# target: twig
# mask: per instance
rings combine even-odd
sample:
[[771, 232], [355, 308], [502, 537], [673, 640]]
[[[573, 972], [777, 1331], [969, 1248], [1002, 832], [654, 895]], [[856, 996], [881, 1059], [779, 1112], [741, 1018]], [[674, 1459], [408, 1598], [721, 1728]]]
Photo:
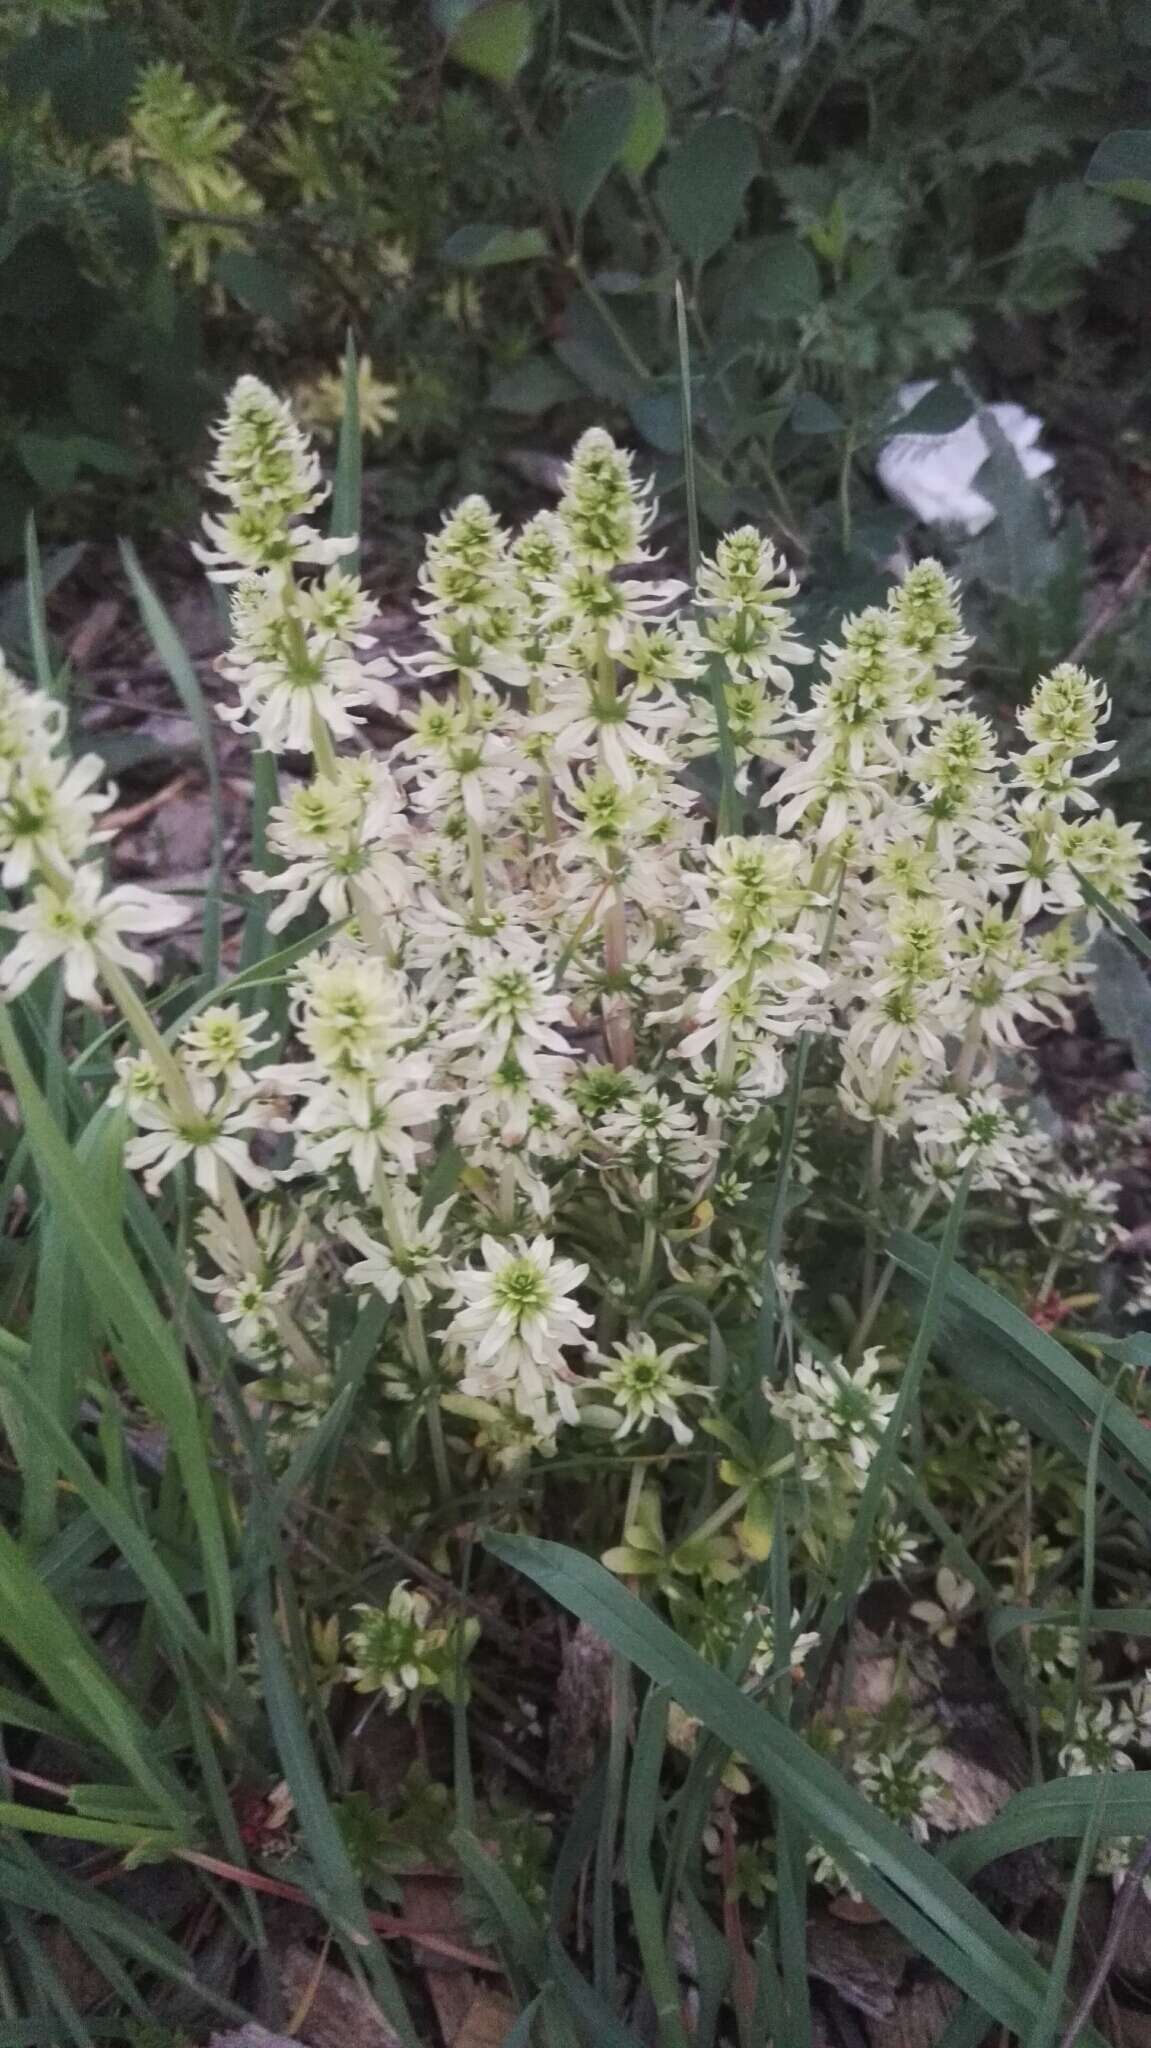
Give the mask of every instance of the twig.
[[[474, 1970], [503, 1976], [502, 1966], [493, 1958], [453, 1942], [441, 1935], [395, 1916], [369, 1910], [366, 1916], [373, 1930], [389, 1938], [406, 1940], [419, 1947], [435, 1952]], [[194, 1850], [178, 1849], [172, 1852], [177, 1858], [224, 1880], [319, 1911], [315, 1902], [298, 1887]]]
[[107, 814], [104, 820], [104, 829], [119, 834], [139, 824], [191, 786], [196, 779], [195, 774], [190, 771], [178, 776], [158, 791], [134, 804], [116, 809]]
[[1132, 600], [1151, 573], [1151, 543], [1141, 553], [1131, 568], [1113, 591], [1096, 616], [1087, 626], [1068, 656], [1069, 661], [1078, 662], [1093, 642], [1114, 623]]
[[1059, 2043], [1059, 2048], [1074, 2048], [1080, 2034], [1089, 2021], [1094, 2007], [1105, 1986], [1116, 1952], [1141, 1890], [1144, 1876], [1151, 1870], [1151, 1836], [1147, 1837], [1135, 1861], [1127, 1870], [1115, 1900], [1107, 1933], [1096, 1963], [1079, 2002]]

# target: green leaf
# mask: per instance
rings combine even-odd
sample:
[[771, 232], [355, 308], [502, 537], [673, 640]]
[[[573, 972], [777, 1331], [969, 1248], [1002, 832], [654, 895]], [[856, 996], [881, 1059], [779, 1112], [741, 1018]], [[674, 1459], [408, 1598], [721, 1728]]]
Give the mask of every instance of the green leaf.
[[626, 404], [644, 381], [622, 344], [619, 336], [605, 320], [599, 308], [584, 293], [576, 293], [565, 310], [561, 334], [555, 344], [556, 354], [565, 367], [596, 397]]
[[1108, 930], [1097, 933], [1091, 949], [1094, 972], [1091, 984], [1092, 1002], [1108, 1035], [1129, 1045], [1144, 1090], [1151, 1086], [1151, 985], [1127, 947]]
[[0, 1527], [0, 1642], [35, 1674], [62, 1713], [90, 1741], [117, 1758], [152, 1806], [158, 1826], [181, 1829], [185, 1816], [185, 1795], [156, 1753], [155, 1738], [134, 1707], [97, 1660], [86, 1637], [70, 1613], [48, 1591], [12, 1538]]
[[637, 393], [628, 401], [628, 410], [632, 421], [647, 442], [661, 453], [680, 454], [684, 447], [684, 429], [680, 389], [676, 387]]
[[140, 63], [132, 38], [123, 27], [91, 21], [68, 25], [43, 19], [34, 34], [20, 36], [0, 67], [0, 77], [17, 104], [34, 105], [46, 94], [51, 98], [53, 113], [68, 136], [85, 142], [113, 136], [121, 126]]
[[[1100, 1481], [1147, 1526], [1151, 1526], [1151, 1437], [1136, 1415], [1056, 1339], [1038, 1328], [1022, 1311], [968, 1272], [952, 1269], [935, 1347], [955, 1376], [1023, 1422], [1031, 1431], [1061, 1446], [1081, 1466], [1087, 1466], [1092, 1430], [1102, 1412], [1102, 1438], [1111, 1448], [1099, 1458]], [[888, 1239], [888, 1254], [912, 1279], [917, 1293], [929, 1285], [937, 1266], [934, 1248], [901, 1230]]]
[[1151, 940], [1121, 906], [1112, 902], [1085, 876], [1074, 870], [1076, 881], [1087, 903], [1102, 914], [1127, 940], [1130, 945], [1145, 959], [1151, 961]]
[[171, 1452], [180, 1469], [197, 1530], [216, 1642], [228, 1667], [235, 1660], [235, 1625], [228, 1557], [215, 1480], [185, 1358], [173, 1330], [150, 1295], [120, 1233], [107, 1213], [102, 1186], [61, 1136], [34, 1081], [8, 1011], [0, 1005], [0, 1049], [22, 1111], [27, 1138], [44, 1185], [69, 1233], [72, 1256], [85, 1281], [97, 1316], [114, 1337], [118, 1359], [136, 1394], [169, 1432]]
[[961, 573], [965, 580], [976, 579], [1025, 603], [1037, 598], [1047, 585], [1055, 566], [1050, 513], [1042, 479], [1029, 477], [1011, 440], [1004, 433], [991, 409], [983, 406], [977, 414], [980, 432], [989, 451], [975, 478], [976, 489], [992, 503], [997, 516], [986, 529], [961, 550]]
[[807, 436], [819, 436], [837, 433], [843, 430], [845, 423], [838, 411], [815, 391], [805, 391], [798, 394], [793, 404], [788, 423], [794, 432]]
[[57, 672], [52, 660], [47, 628], [45, 582], [35, 518], [30, 510], [25, 524], [25, 592], [28, 632], [37, 686], [50, 695], [64, 695], [65, 671]]
[[133, 475], [138, 471], [139, 461], [132, 453], [112, 442], [84, 434], [55, 435], [31, 430], [15, 434], [14, 444], [23, 466], [41, 490], [50, 496], [69, 489], [81, 468], [93, 468], [106, 474]]
[[886, 424], [892, 433], [948, 434], [967, 423], [976, 407], [969, 392], [950, 379], [941, 379], [933, 384], [909, 411], [894, 411]]
[[213, 267], [213, 278], [251, 314], [284, 325], [291, 321], [295, 313], [295, 300], [287, 277], [281, 268], [262, 256], [238, 249], [226, 249], [217, 254]]
[[[329, 520], [329, 534], [335, 538], [359, 537], [362, 520], [362, 438], [359, 405], [359, 382], [357, 352], [350, 329], [346, 337], [343, 372], [343, 397], [339, 441]], [[349, 574], [358, 574], [361, 553], [358, 548], [340, 559]]]
[[725, 112], [700, 121], [664, 165], [657, 182], [658, 203], [671, 239], [693, 264], [703, 264], [723, 246], [739, 225], [746, 191], [760, 168], [755, 132], [740, 116]]
[[213, 833], [212, 869], [203, 908], [202, 974], [205, 985], [211, 986], [219, 977], [223, 888], [225, 816], [214, 721], [196, 671], [167, 612], [142, 569], [132, 543], [123, 540], [120, 546], [121, 558], [152, 645], [164, 667], [195, 730], [205, 768]]
[[536, 227], [522, 228], [496, 224], [476, 223], [463, 226], [454, 231], [443, 244], [440, 253], [445, 262], [457, 268], [477, 269], [538, 259], [548, 254], [548, 243], [543, 231]]
[[1151, 206], [1151, 129], [1129, 129], [1115, 131], [1103, 139], [1094, 152], [1085, 174], [1086, 183], [1117, 198], [1130, 200], [1145, 206]]
[[488, 392], [488, 403], [494, 408], [526, 417], [538, 417], [552, 407], [577, 395], [580, 387], [572, 375], [555, 358], [535, 355], [527, 358], [495, 379]]
[[211, 1675], [216, 1676], [216, 1656], [179, 1589], [161, 1559], [154, 1542], [116, 1498], [111, 1488], [98, 1479], [90, 1464], [42, 1398], [32, 1381], [0, 1356], [0, 1383], [25, 1412], [30, 1433], [37, 1430], [51, 1454], [54, 1469], [58, 1469], [97, 1519], [152, 1598], [158, 1620], [180, 1646]]
[[448, 47], [450, 57], [469, 69], [505, 87], [510, 86], [528, 59], [532, 45], [531, 10], [526, 0], [486, 0], [486, 4], [476, 6], [451, 29]]
[[619, 160], [633, 128], [633, 89], [628, 80], [612, 80], [585, 93], [566, 119], [554, 145], [558, 188], [567, 210], [581, 220], [612, 168]]
[[987, 2011], [1015, 2031], [1027, 2031], [1041, 2011], [1045, 1975], [1035, 1960], [937, 1860], [877, 1811], [828, 1762], [689, 1647], [635, 1597], [627, 1593], [594, 1561], [560, 1545], [530, 1538], [490, 1534], [484, 1547], [504, 1562], [528, 1576], [603, 1637], [745, 1760], [779, 1800], [795, 1812], [810, 1836], [847, 1860], [854, 1884], [910, 1942]]
[[964, 1833], [941, 1850], [941, 1859], [965, 1882], [998, 1858], [1050, 1841], [1082, 1839], [1095, 1814], [1102, 1782], [1107, 1795], [1099, 1816], [1100, 1837], [1146, 1836], [1151, 1830], [1151, 1772], [1118, 1772], [1105, 1776], [1083, 1775], [1031, 1786], [1015, 1794], [993, 1821]]
[[759, 334], [774, 321], [799, 318], [815, 311], [821, 302], [821, 286], [818, 265], [808, 245], [796, 233], [775, 235], [742, 242], [723, 265], [714, 293], [724, 334]]
[[276, 1622], [266, 1575], [256, 1592], [256, 1622], [261, 1674], [269, 1721], [283, 1773], [294, 1800], [297, 1819], [314, 1874], [317, 1900], [346, 1944], [370, 1968], [378, 2000], [404, 2048], [421, 2048], [402, 1994], [369, 1922], [362, 1893], [309, 1737], [296, 1683], [289, 1669]]
[[666, 142], [668, 124], [666, 105], [662, 92], [656, 81], [646, 78], [637, 78], [631, 81], [632, 105], [631, 125], [619, 158], [622, 167], [637, 179], [642, 177]]
[[[75, 1271], [68, 1227], [50, 1198], [39, 1241], [36, 1292], [30, 1330], [31, 1342], [27, 1381], [17, 1372], [15, 1394], [27, 1383], [43, 1404], [68, 1449], [84, 1383], [93, 1362], [96, 1322], [87, 1286]], [[44, 1431], [28, 1427], [25, 1434], [23, 1522], [24, 1540], [35, 1553], [56, 1529], [59, 1460], [49, 1448]], [[109, 1218], [120, 1217], [122, 1136], [117, 1116], [103, 1109], [90, 1121], [77, 1144], [77, 1155], [91, 1172]], [[0, 1376], [7, 1362], [0, 1358]]]

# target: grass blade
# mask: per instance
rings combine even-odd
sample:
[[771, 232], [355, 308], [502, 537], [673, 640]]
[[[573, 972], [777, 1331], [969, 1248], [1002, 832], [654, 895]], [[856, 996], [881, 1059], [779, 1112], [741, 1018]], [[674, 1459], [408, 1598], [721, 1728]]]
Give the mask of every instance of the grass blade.
[[493, 1533], [485, 1539], [488, 1551], [527, 1576], [588, 1624], [742, 1757], [781, 1802], [789, 1805], [815, 1840], [851, 1860], [856, 1885], [917, 1948], [988, 2012], [1014, 2030], [1028, 2032], [1040, 2012], [1044, 1977], [1037, 1964], [947, 1869], [865, 1801], [832, 1766], [693, 1651], [597, 1563], [558, 1544]]
[[[333, 538], [358, 536], [361, 530], [362, 508], [362, 439], [359, 409], [358, 353], [350, 329], [346, 336], [343, 372], [343, 406], [332, 495], [329, 531]], [[360, 549], [342, 557], [342, 565], [350, 574], [357, 574], [360, 566]]]
[[30, 510], [26, 518], [24, 541], [25, 567], [25, 590], [28, 632], [34, 673], [38, 687], [50, 695], [64, 697], [64, 671], [57, 674], [52, 660], [47, 628], [44, 575], [34, 514]]
[[104, 1323], [115, 1338], [118, 1358], [135, 1391], [169, 1432], [171, 1454], [178, 1460], [195, 1520], [217, 1647], [227, 1670], [235, 1668], [235, 1623], [227, 1546], [200, 1414], [180, 1348], [134, 1265], [122, 1235], [100, 1210], [101, 1188], [59, 1132], [32, 1077], [8, 1012], [0, 1007], [0, 1047], [24, 1116], [26, 1133], [42, 1179], [70, 1236], [70, 1252]]
[[255, 1603], [258, 1647], [268, 1716], [284, 1776], [293, 1796], [297, 1816], [315, 1876], [317, 1899], [342, 1941], [367, 1965], [381, 2008], [405, 2048], [421, 2047], [394, 1973], [372, 1930], [362, 1893], [318, 1766], [293, 1679], [289, 1671], [274, 1616], [267, 1576], [258, 1589]]
[[[30, 1327], [29, 1380], [40, 1404], [68, 1439], [77, 1415], [83, 1386], [94, 1359], [96, 1334], [90, 1296], [82, 1280], [77, 1280], [68, 1225], [50, 1200], [39, 1238], [35, 1299]], [[32, 1551], [40, 1550], [56, 1530], [59, 1457], [49, 1454], [50, 1435], [40, 1428], [25, 1432], [22, 1538]], [[93, 1187], [99, 1190], [102, 1212], [111, 1220], [120, 1214], [122, 1146], [114, 1116], [99, 1111], [76, 1144], [76, 1156], [90, 1172]]]
[[651, 1844], [657, 1824], [660, 1773], [665, 1751], [669, 1697], [656, 1689], [646, 1699], [636, 1735], [625, 1815], [624, 1858], [634, 1931], [643, 1963], [646, 1987], [652, 1998], [660, 2038], [666, 2048], [688, 2048], [688, 2039], [682, 2016], [678, 1977], [669, 1955], [658, 1888], [651, 1857]]
[[143, 571], [131, 542], [120, 542], [121, 559], [153, 647], [165, 669], [196, 732], [205, 767], [213, 832], [213, 849], [209, 885], [204, 898], [201, 970], [205, 985], [210, 986], [219, 980], [223, 881], [224, 804], [213, 719], [198, 676], [166, 610]]

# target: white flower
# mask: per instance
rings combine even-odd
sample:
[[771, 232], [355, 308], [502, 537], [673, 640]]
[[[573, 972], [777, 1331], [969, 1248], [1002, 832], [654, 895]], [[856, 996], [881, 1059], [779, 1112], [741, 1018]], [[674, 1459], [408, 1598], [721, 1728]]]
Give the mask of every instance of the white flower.
[[451, 1096], [426, 1086], [431, 1063], [418, 1053], [396, 1061], [388, 1072], [373, 1076], [352, 1076], [311, 1087], [292, 1122], [297, 1157], [288, 1172], [293, 1178], [309, 1172], [329, 1176], [346, 1163], [362, 1193], [370, 1193], [377, 1173], [409, 1175], [416, 1171], [431, 1142], [436, 1117]]
[[6, 888], [24, 887], [37, 868], [60, 870], [74, 866], [94, 842], [95, 819], [113, 803], [112, 793], [93, 790], [105, 771], [98, 756], [89, 754], [70, 765], [61, 755], [46, 755], [23, 765], [0, 800], [0, 880]]
[[222, 1198], [224, 1168], [255, 1189], [271, 1188], [272, 1175], [253, 1161], [245, 1138], [252, 1130], [267, 1126], [267, 1111], [246, 1095], [238, 1098], [226, 1085], [217, 1092], [208, 1076], [189, 1074], [186, 1078], [191, 1101], [185, 1109], [166, 1100], [135, 1096], [130, 1103], [131, 1114], [144, 1135], [130, 1139], [125, 1148], [125, 1162], [131, 1170], [143, 1170], [148, 1191], [154, 1193], [165, 1178], [184, 1160], [191, 1159], [196, 1185], [217, 1205]]
[[150, 957], [129, 948], [123, 934], [161, 932], [184, 924], [191, 911], [170, 897], [126, 883], [103, 892], [99, 872], [89, 865], [55, 883], [37, 886], [29, 902], [16, 912], [0, 914], [0, 926], [20, 934], [14, 946], [0, 964], [0, 986], [9, 998], [22, 993], [51, 962], [63, 961], [65, 991], [74, 1000], [97, 1008], [100, 956], [149, 983], [155, 968]]
[[[789, 1632], [786, 1670], [795, 1678], [801, 1676], [806, 1658], [820, 1645], [821, 1637], [818, 1631], [802, 1631], [799, 1626], [800, 1618], [798, 1610], [792, 1610]], [[748, 1667], [748, 1675], [761, 1682], [771, 1676], [775, 1661], [775, 1646], [774, 1627], [765, 1610], [758, 1610], [763, 1617], [763, 1626]]]
[[699, 1349], [697, 1341], [680, 1342], [660, 1350], [651, 1339], [642, 1336], [614, 1345], [614, 1354], [592, 1353], [594, 1360], [603, 1367], [596, 1384], [620, 1411], [622, 1418], [615, 1433], [617, 1440], [657, 1419], [665, 1423], [678, 1443], [687, 1444], [692, 1440], [693, 1429], [680, 1413], [676, 1403], [688, 1397], [709, 1399], [709, 1390], [693, 1384], [674, 1369], [674, 1360]]
[[917, 1100], [912, 1109], [925, 1177], [947, 1183], [958, 1179], [966, 1167], [972, 1170], [971, 1186], [991, 1190], [1005, 1185], [1029, 1186], [1034, 1168], [1034, 1147], [997, 1089], [986, 1087], [972, 1090], [963, 1097], [939, 1091]]
[[454, 1202], [450, 1199], [421, 1221], [419, 1198], [400, 1181], [391, 1190], [386, 1240], [373, 1236], [357, 1215], [345, 1215], [332, 1219], [341, 1236], [363, 1255], [360, 1260], [346, 1268], [346, 1278], [355, 1286], [372, 1286], [387, 1302], [394, 1302], [404, 1287], [413, 1303], [423, 1308], [431, 1301], [433, 1289], [450, 1285], [441, 1250], [446, 1220]]
[[882, 1350], [871, 1346], [853, 1372], [839, 1358], [820, 1364], [809, 1352], [801, 1351], [795, 1366], [792, 1386], [779, 1390], [764, 1388], [774, 1415], [790, 1427], [799, 1451], [806, 1455], [808, 1477], [824, 1477], [834, 1468], [855, 1486], [861, 1485], [872, 1463], [877, 1445], [896, 1403], [896, 1396], [877, 1384]]
[[553, 1243], [539, 1235], [530, 1242], [515, 1236], [506, 1246], [486, 1234], [481, 1241], [483, 1269], [459, 1268], [451, 1276], [461, 1307], [447, 1330], [447, 1341], [463, 1348], [468, 1366], [460, 1383], [463, 1393], [508, 1400], [544, 1433], [555, 1433], [554, 1407], [565, 1421], [575, 1422], [579, 1417], [571, 1391], [572, 1375], [563, 1355], [565, 1346], [587, 1344], [583, 1334], [594, 1318], [577, 1304], [574, 1292], [588, 1276], [588, 1267], [556, 1255]]
[[267, 1013], [262, 1011], [249, 1018], [244, 1016], [238, 1005], [212, 1005], [201, 1012], [181, 1034], [179, 1042], [182, 1057], [212, 1078], [232, 1078], [241, 1073], [247, 1063], [274, 1044], [274, 1038], [259, 1038], [260, 1027], [267, 1022]]
[[1097, 1703], [1081, 1702], [1078, 1707], [1070, 1740], [1059, 1750], [1058, 1764], [1068, 1777], [1134, 1769], [1134, 1760], [1126, 1751], [1137, 1738], [1137, 1728], [1127, 1705], [1106, 1697]]

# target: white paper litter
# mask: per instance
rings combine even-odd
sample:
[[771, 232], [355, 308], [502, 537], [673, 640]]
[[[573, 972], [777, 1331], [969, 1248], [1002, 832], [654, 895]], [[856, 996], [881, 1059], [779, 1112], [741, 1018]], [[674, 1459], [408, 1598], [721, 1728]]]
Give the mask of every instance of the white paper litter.
[[[974, 481], [990, 451], [975, 414], [961, 426], [948, 433], [896, 433], [884, 446], [877, 459], [877, 474], [889, 496], [909, 509], [924, 524], [961, 530], [974, 537], [996, 517], [993, 505], [974, 488]], [[1037, 445], [1044, 422], [1015, 403], [1003, 401], [987, 408], [1015, 449], [1026, 475], [1034, 480], [1054, 468], [1054, 457]], [[932, 379], [901, 386], [898, 398], [902, 411], [909, 411], [936, 386]]]

